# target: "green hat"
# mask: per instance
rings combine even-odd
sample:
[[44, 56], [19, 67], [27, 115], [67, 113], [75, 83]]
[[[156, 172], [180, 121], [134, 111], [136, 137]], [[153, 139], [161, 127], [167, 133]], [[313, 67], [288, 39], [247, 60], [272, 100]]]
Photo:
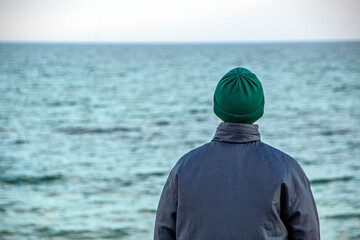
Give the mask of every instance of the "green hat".
[[231, 70], [222, 77], [218, 83], [214, 93], [213, 106], [214, 113], [221, 119], [226, 122], [253, 123], [260, 118], [261, 118], [264, 112], [264, 108], [265, 100], [262, 85], [257, 76], [245, 68], [238, 67]]

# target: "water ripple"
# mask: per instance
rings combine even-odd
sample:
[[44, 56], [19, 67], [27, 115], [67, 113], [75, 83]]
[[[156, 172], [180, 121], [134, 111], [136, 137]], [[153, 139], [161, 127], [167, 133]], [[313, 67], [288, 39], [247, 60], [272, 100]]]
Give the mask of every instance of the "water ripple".
[[54, 175], [36, 176], [15, 176], [7, 177], [1, 176], [0, 179], [0, 183], [10, 184], [14, 185], [23, 184], [31, 184], [36, 185], [46, 183], [55, 182], [53, 181], [63, 180], [64, 178], [62, 175], [58, 174]]
[[91, 128], [83, 127], [66, 127], [64, 128], [58, 128], [57, 131], [67, 134], [72, 135], [91, 134], [109, 134], [117, 132], [138, 132], [142, 130], [139, 128], [119, 127], [102, 128], [100, 127]]
[[319, 184], [324, 184], [333, 182], [346, 181], [344, 182], [352, 180], [355, 177], [351, 176], [341, 176], [343, 177], [326, 178], [324, 178], [314, 179], [310, 181], [312, 185]]

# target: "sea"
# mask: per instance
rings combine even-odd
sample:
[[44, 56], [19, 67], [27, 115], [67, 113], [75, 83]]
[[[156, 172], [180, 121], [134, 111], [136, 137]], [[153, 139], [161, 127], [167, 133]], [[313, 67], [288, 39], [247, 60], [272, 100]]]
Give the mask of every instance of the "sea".
[[0, 239], [113, 239], [144, 240], [153, 238], [155, 216], [161, 191], [171, 169], [181, 156], [193, 149], [211, 141], [220, 122], [212, 110], [213, 93], [220, 78], [233, 67], [243, 66], [254, 72], [263, 84], [266, 102], [264, 115], [258, 122], [261, 140], [289, 154], [299, 162], [310, 180], [320, 219], [321, 237], [326, 240], [353, 240], [360, 238], [360, 42], [276, 42], [272, 43], [97, 43], [0, 43]]

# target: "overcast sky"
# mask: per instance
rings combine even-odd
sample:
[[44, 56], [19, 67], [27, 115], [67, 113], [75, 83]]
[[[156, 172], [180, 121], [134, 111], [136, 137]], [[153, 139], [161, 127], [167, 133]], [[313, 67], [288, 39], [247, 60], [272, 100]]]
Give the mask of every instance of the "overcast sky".
[[352, 40], [360, 40], [360, 0], [243, 0], [99, 0], [0, 0], [0, 41], [38, 41], [133, 42], [185, 42], [252, 41]]

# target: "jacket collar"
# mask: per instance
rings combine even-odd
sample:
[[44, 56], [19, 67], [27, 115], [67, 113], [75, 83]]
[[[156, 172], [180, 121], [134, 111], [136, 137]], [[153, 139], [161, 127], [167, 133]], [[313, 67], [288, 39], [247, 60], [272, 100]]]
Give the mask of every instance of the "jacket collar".
[[212, 141], [226, 142], [233, 143], [245, 143], [255, 141], [260, 141], [260, 134], [258, 130], [258, 125], [256, 124], [233, 123], [231, 122], [222, 122], [224, 123], [220, 123], [216, 130], [215, 135]]

